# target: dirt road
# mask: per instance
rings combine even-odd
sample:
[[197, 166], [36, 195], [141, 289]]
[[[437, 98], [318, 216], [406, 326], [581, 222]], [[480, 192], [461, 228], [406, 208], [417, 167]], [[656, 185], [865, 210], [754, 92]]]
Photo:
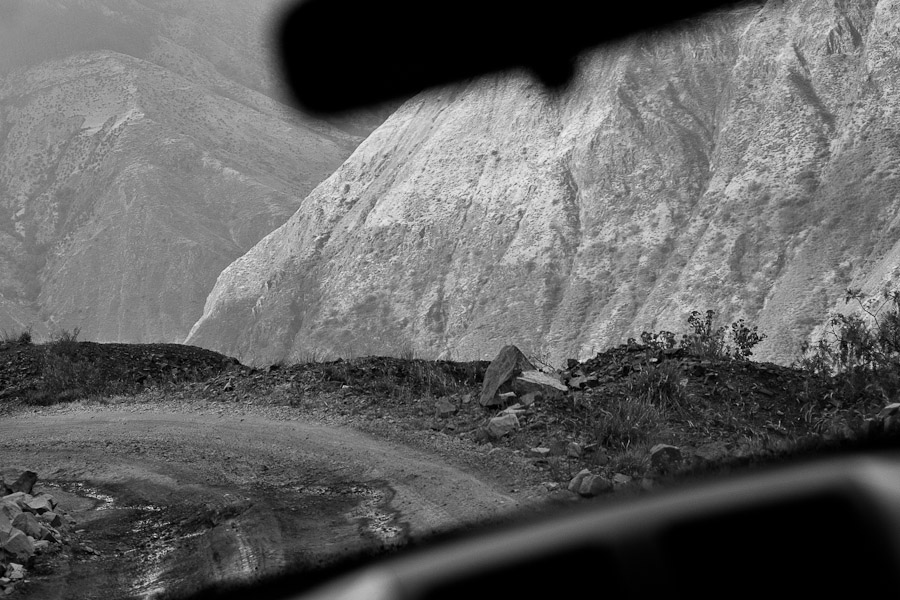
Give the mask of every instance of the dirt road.
[[518, 502], [499, 485], [463, 471], [430, 454], [374, 438], [348, 428], [332, 427], [248, 412], [168, 410], [128, 407], [108, 408], [87, 406], [0, 418], [0, 467], [7, 471], [32, 469], [42, 477], [38, 487], [52, 493], [77, 521], [77, 542], [42, 573], [40, 565], [26, 591], [29, 598], [149, 598], [162, 592], [180, 595], [214, 582], [274, 573], [298, 564], [311, 565], [357, 549], [397, 543], [414, 536], [515, 510]]

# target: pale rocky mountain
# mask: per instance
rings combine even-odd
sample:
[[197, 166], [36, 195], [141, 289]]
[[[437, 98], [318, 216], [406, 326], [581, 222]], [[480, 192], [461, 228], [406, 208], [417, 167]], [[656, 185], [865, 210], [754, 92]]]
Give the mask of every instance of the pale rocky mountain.
[[724, 324], [743, 317], [769, 335], [755, 357], [787, 363], [830, 310], [841, 307], [848, 285], [875, 292], [900, 277], [900, 93], [900, 0], [836, 1], [792, 0], [716, 13], [665, 32], [639, 36], [598, 49], [585, 56], [576, 80], [564, 95], [550, 96], [526, 74], [507, 74], [428, 92], [408, 101], [367, 139], [339, 169], [305, 198], [293, 217], [222, 272], [188, 341], [258, 363], [312, 356], [379, 353], [491, 359], [502, 346], [510, 343], [557, 362], [568, 357], [583, 358], [646, 330], [684, 331], [690, 310], [716, 309]]
[[14, 333], [29, 326], [41, 337], [78, 326], [82, 338], [103, 341], [182, 341], [201, 314], [204, 302], [220, 271], [291, 216], [308, 193], [335, 169], [385, 116], [375, 110], [328, 122], [308, 118], [281, 103], [266, 37], [283, 1], [168, 0], [151, 3], [87, 0], [52, 2], [30, 0], [5, 4], [0, 25], [0, 179], [0, 331]]

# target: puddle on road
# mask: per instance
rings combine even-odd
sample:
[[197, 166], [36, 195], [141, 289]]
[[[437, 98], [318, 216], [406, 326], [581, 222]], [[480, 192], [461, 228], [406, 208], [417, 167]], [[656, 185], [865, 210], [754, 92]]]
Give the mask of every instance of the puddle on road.
[[346, 518], [358, 528], [361, 536], [375, 540], [384, 546], [398, 545], [408, 540], [408, 524], [399, 521], [399, 514], [388, 506], [394, 495], [393, 491], [385, 482], [372, 482], [371, 485], [352, 484], [345, 486], [302, 486], [293, 488], [297, 493], [315, 495], [321, 497], [351, 497], [361, 499], [355, 507], [345, 514]]
[[184, 595], [224, 581], [238, 581], [335, 559], [345, 552], [398, 545], [407, 540], [407, 527], [389, 507], [394, 491], [383, 483], [299, 486], [289, 489], [232, 490], [220, 494], [218, 502], [203, 502], [186, 490], [176, 490], [174, 504], [163, 506], [144, 501], [136, 490], [147, 490], [148, 481], [107, 485], [81, 481], [49, 481], [45, 484], [84, 500], [78, 513], [79, 528], [73, 543], [97, 549], [99, 556], [77, 552], [70, 561], [70, 574], [90, 587], [73, 597], [92, 597], [101, 591], [113, 597], [150, 599], [161, 594]]

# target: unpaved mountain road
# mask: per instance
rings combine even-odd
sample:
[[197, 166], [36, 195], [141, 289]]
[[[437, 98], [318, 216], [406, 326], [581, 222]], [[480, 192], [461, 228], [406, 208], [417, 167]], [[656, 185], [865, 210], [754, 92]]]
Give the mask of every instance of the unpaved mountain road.
[[352, 429], [276, 418], [251, 412], [142, 409], [85, 405], [81, 407], [16, 414], [0, 419], [0, 465], [6, 474], [28, 468], [39, 473], [38, 490], [47, 490], [77, 520], [75, 541], [63, 554], [35, 568], [23, 597], [80, 599], [149, 598], [163, 592], [177, 596], [217, 582], [271, 574], [299, 565], [314, 565], [351, 551], [401, 542], [408, 537], [500, 515], [520, 505], [501, 484], [464, 471], [427, 452], [371, 437]]

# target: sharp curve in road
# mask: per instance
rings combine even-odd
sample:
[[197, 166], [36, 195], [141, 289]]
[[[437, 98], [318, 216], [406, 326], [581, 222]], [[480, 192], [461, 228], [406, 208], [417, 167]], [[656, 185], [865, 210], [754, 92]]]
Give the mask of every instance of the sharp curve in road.
[[161, 591], [189, 592], [214, 582], [270, 574], [301, 565], [315, 565], [355, 550], [401, 542], [407, 538], [504, 514], [519, 504], [497, 484], [463, 471], [426, 452], [368, 436], [356, 430], [244, 413], [231, 416], [211, 411], [142, 412], [131, 408], [83, 407], [79, 409], [21, 414], [0, 420], [0, 468], [38, 471], [42, 485], [78, 520], [75, 549], [87, 546], [99, 553], [71, 552], [58, 560], [52, 576], [40, 578], [29, 589], [29, 597], [105, 598], [113, 588], [117, 597], [148, 598]]

